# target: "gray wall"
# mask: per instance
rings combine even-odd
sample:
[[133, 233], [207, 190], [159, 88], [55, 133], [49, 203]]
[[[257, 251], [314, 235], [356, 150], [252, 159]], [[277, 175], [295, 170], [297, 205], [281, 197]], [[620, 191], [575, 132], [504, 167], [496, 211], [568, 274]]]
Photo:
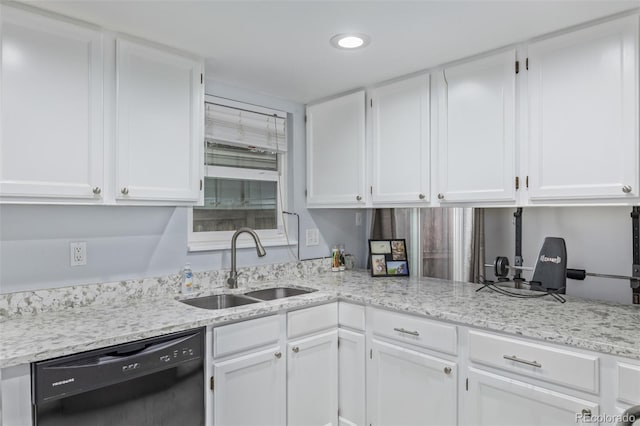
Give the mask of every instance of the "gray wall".
[[[230, 261], [229, 250], [194, 252], [187, 252], [187, 207], [62, 206], [2, 205], [0, 209], [0, 293], [139, 278], [176, 273], [189, 261], [195, 271], [228, 268]], [[331, 245], [338, 243], [346, 244], [347, 251], [354, 254], [360, 266], [366, 254], [366, 226], [355, 227], [355, 210], [306, 210], [305, 205], [305, 142], [304, 105], [294, 103], [227, 86], [208, 79], [206, 93], [288, 112], [290, 116], [291, 132], [289, 188], [289, 210], [299, 214], [302, 237], [307, 228], [319, 228], [321, 237], [320, 246], [306, 247], [302, 238], [300, 250], [302, 259], [328, 256]], [[241, 249], [238, 253], [238, 266], [244, 266], [292, 261], [297, 248], [293, 245], [290, 250], [286, 247], [268, 247], [265, 258], [257, 258], [253, 249]], [[87, 266], [69, 267], [69, 245], [70, 241], [87, 241]], [[290, 236], [295, 239], [295, 220], [290, 220]]]
[[[624, 275], [630, 275], [632, 262], [631, 229], [631, 207], [533, 207], [523, 209], [523, 254], [525, 266], [534, 266], [539, 251], [546, 236], [564, 237], [567, 247], [568, 268], [585, 269], [590, 272]], [[514, 209], [487, 209], [485, 215], [486, 260], [491, 264], [497, 255], [507, 256], [513, 265], [515, 229], [513, 219]], [[586, 298], [631, 304], [631, 293], [629, 281], [588, 277], [585, 281], [567, 280], [567, 294]], [[487, 269], [487, 277], [493, 277], [491, 271]], [[528, 273], [524, 276], [529, 279], [532, 275]]]

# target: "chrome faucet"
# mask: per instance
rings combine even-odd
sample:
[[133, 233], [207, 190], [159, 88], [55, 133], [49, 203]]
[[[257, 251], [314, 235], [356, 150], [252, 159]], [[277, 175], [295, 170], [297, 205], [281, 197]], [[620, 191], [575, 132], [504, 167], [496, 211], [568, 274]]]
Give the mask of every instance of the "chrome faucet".
[[236, 231], [232, 237], [231, 242], [231, 270], [229, 276], [227, 280], [227, 286], [233, 289], [237, 288], [237, 278], [238, 274], [236, 270], [236, 250], [237, 240], [238, 236], [242, 233], [248, 233], [253, 239], [255, 243], [258, 257], [262, 257], [266, 255], [265, 249], [261, 243], [259, 238], [257, 234], [253, 229], [246, 227], [241, 227]]

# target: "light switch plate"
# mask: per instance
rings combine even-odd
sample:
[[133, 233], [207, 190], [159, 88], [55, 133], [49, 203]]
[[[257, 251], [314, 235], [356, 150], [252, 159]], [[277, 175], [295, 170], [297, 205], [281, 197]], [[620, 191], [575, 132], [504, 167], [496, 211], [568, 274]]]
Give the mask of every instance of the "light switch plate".
[[315, 246], [319, 245], [319, 230], [316, 228], [309, 228], [311, 229], [306, 229], [306, 246]]

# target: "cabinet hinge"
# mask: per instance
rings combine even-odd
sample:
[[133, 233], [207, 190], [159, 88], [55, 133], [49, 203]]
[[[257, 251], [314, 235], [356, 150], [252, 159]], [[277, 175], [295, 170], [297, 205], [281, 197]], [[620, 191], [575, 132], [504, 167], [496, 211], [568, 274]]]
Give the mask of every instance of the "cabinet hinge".
[[306, 198], [308, 193], [308, 192], [305, 188], [305, 192], [304, 193]]
[[370, 106], [372, 109], [373, 105], [373, 101], [374, 100], [370, 99]]
[[340, 347], [340, 341], [338, 338], [337, 345], [338, 350]]
[[372, 352], [373, 352], [371, 348], [370, 350], [370, 359], [372, 359]]
[[519, 62], [520, 61], [516, 61], [515, 64], [515, 73], [518, 74], [519, 72], [519, 67], [520, 69]]
[[466, 391], [470, 390], [469, 389], [469, 380], [470, 379], [466, 378], [466, 385], [465, 383]]
[[529, 70], [529, 58], [526, 58], [525, 64], [526, 66], [526, 70]]
[[201, 84], [203, 84], [203, 73], [201, 73]]
[[305, 123], [307, 123], [307, 115], [305, 115], [304, 118]]
[[374, 193], [373, 192], [373, 188], [374, 187], [370, 186], [370, 194]]
[[529, 187], [529, 176], [526, 176], [525, 182], [527, 190]]
[[204, 190], [203, 189], [203, 181], [201, 178], [200, 183], [200, 191]]
[[515, 179], [515, 189], [518, 190], [519, 190], [520, 186], [520, 181], [518, 176], [516, 176]]
[[210, 388], [213, 392], [215, 383], [214, 381], [214, 377], [212, 375], [210, 378]]

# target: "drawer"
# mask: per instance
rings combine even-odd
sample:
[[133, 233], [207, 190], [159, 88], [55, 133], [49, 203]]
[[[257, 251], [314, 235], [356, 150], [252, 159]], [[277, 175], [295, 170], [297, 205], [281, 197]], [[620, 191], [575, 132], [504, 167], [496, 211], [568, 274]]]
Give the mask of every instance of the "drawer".
[[343, 302], [338, 302], [338, 319], [339, 325], [362, 331], [365, 331], [365, 310], [364, 306]]
[[618, 388], [617, 393], [617, 399], [632, 405], [640, 404], [640, 366], [618, 362], [617, 365]]
[[270, 316], [214, 328], [213, 331], [213, 349], [214, 357], [219, 357], [278, 343], [280, 332], [281, 317], [277, 316]]
[[337, 327], [338, 321], [338, 310], [337, 303], [328, 304], [290, 312], [287, 315], [287, 337], [293, 338]]
[[594, 355], [587, 355], [542, 344], [539, 344], [477, 331], [469, 330], [469, 357], [472, 361], [531, 377], [596, 394], [599, 392], [599, 357]]
[[455, 326], [442, 323], [411, 315], [387, 311], [372, 308], [367, 310], [368, 326], [371, 326], [371, 332], [375, 335], [418, 346], [454, 355], [457, 353], [457, 332]]

